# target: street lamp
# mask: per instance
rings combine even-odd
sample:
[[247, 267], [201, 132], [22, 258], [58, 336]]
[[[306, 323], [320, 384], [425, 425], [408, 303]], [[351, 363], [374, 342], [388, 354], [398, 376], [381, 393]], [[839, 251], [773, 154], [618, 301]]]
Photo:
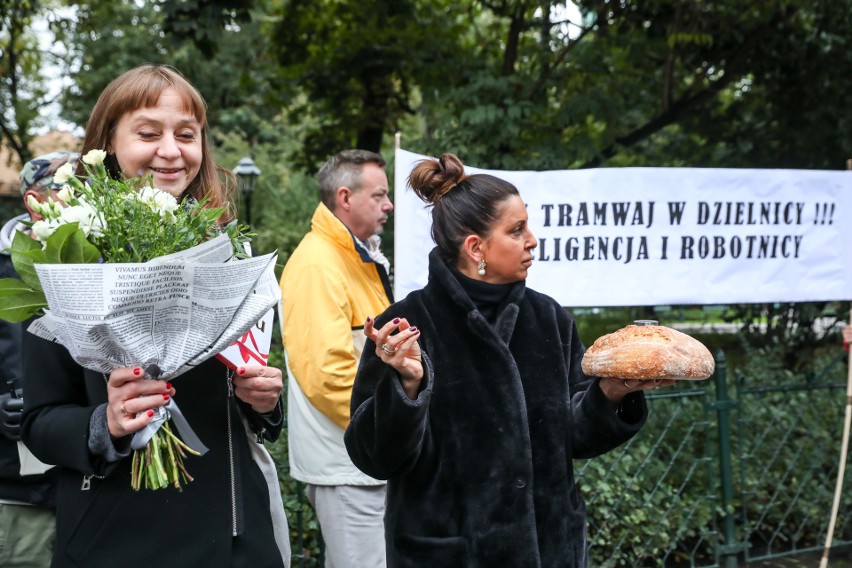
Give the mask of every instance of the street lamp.
[[250, 157], [245, 157], [240, 159], [238, 165], [232, 170], [237, 179], [240, 193], [244, 196], [246, 208], [246, 224], [251, 226], [251, 196], [255, 188], [255, 183], [257, 179], [262, 172]]

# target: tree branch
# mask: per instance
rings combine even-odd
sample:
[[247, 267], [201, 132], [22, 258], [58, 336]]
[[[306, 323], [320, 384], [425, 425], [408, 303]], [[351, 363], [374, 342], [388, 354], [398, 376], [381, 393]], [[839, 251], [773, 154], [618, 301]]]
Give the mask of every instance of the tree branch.
[[505, 48], [501, 75], [505, 77], [514, 74], [517, 60], [520, 40], [520, 36], [525, 27], [523, 7], [521, 4], [511, 17], [507, 38], [506, 48]]
[[579, 43], [586, 36], [592, 31], [592, 27], [583, 27], [581, 33], [574, 39], [567, 42], [557, 53], [550, 64], [543, 67], [538, 79], [534, 85], [530, 92], [531, 98], [535, 99], [545, 87], [553, 74], [554, 70], [561, 66], [565, 59], [569, 54]]
[[758, 28], [727, 58], [729, 62], [722, 77], [706, 88], [692, 95], [688, 93], [673, 103], [659, 115], [642, 126], [623, 136], [615, 139], [614, 143], [603, 149], [598, 156], [582, 165], [580, 169], [598, 167], [606, 160], [616, 155], [620, 148], [627, 148], [645, 139], [687, 115], [692, 111], [717, 96], [720, 91], [742, 76], [745, 72], [744, 66], [752, 50], [766, 34], [771, 32], [780, 24], [790, 19], [796, 12], [796, 8], [789, 8], [775, 13], [769, 21]]

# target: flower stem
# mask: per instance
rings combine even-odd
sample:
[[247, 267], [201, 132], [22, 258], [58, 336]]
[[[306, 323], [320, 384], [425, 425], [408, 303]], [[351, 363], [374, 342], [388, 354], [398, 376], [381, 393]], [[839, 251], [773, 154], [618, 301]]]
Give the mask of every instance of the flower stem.
[[183, 484], [193, 481], [193, 477], [189, 475], [183, 462], [187, 453], [194, 455], [201, 454], [189, 447], [172, 432], [169, 421], [166, 421], [152, 437], [143, 449], [135, 450], [132, 458], [131, 477], [131, 487], [138, 491], [143, 487], [150, 490], [162, 489], [171, 486], [181, 491]]

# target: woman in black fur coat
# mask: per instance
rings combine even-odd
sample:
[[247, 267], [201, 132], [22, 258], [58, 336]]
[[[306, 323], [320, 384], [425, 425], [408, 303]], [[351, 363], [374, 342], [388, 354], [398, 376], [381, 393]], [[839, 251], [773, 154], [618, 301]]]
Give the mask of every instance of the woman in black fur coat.
[[463, 163], [450, 153], [437, 160], [422, 160], [411, 173], [408, 184], [433, 209], [432, 234], [437, 246], [429, 255], [429, 283], [364, 325], [368, 339], [354, 386], [351, 405], [352, 418], [344, 439], [353, 462], [366, 474], [389, 481], [385, 522], [388, 563], [390, 567], [587, 567], [584, 504], [574, 480], [571, 460], [598, 456], [629, 440], [644, 425], [647, 410], [642, 390], [665, 383], [589, 378], [580, 369], [584, 349], [571, 316], [553, 299], [524, 287], [536, 241], [528, 226], [525, 206], [514, 185], [489, 175], [465, 176]]

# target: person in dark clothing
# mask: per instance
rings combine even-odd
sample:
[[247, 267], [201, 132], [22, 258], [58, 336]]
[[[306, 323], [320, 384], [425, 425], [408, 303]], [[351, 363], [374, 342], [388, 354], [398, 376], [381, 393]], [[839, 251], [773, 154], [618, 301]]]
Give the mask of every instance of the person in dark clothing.
[[[46, 472], [21, 475], [21, 452], [28, 452], [19, 445], [22, 418], [25, 377], [21, 357], [23, 325], [0, 320], [0, 565], [8, 568], [40, 566], [49, 566], [55, 535], [56, 470], [51, 469]], [[53, 186], [52, 178], [58, 168], [67, 163], [74, 164], [79, 156], [71, 152], [54, 152], [36, 157], [25, 164], [20, 174], [20, 190], [25, 204], [29, 195], [41, 202], [53, 191], [60, 188]], [[41, 217], [27, 206], [29, 212], [9, 219], [0, 229], [0, 278], [18, 278], [8, 250], [17, 231], [28, 234], [29, 230], [25, 222], [37, 220]]]
[[453, 154], [444, 154], [440, 160], [422, 160], [411, 173], [408, 183], [421, 198], [432, 205], [432, 236], [438, 246], [429, 255], [429, 283], [364, 325], [368, 340], [354, 384], [350, 423], [344, 438], [353, 463], [368, 475], [389, 481], [385, 524], [388, 565], [394, 567], [583, 567], [587, 565], [584, 505], [573, 475], [572, 460], [600, 455], [627, 441], [645, 424], [647, 409], [642, 390], [671, 382], [587, 378], [580, 367], [584, 351], [573, 319], [556, 301], [524, 286], [536, 241], [528, 226], [525, 206], [514, 186], [491, 175], [465, 175], [463, 163]]
[[[64, 347], [26, 332], [23, 343], [23, 366], [27, 378], [22, 438], [40, 460], [57, 465], [59, 476], [57, 495], [57, 534], [52, 566], [56, 568], [76, 566], [97, 567], [205, 566], [258, 568], [289, 566], [288, 531], [278, 523], [284, 513], [276, 478], [271, 486], [262, 440], [275, 441], [283, 425], [281, 370], [248, 364], [233, 371], [213, 357], [171, 381], [143, 379], [147, 373], [139, 365], [116, 369], [108, 375], [81, 368]], [[112, 176], [150, 176], [153, 185], [180, 200], [190, 196], [212, 207], [227, 206], [234, 177], [214, 164], [207, 139], [206, 107], [200, 93], [176, 71], [168, 66], [144, 65], [124, 73], [108, 85], [96, 103], [86, 127], [83, 155], [94, 149], [106, 150], [105, 166]], [[155, 410], [173, 398], [208, 451], [202, 456], [190, 456], [185, 463], [194, 479], [180, 490], [174, 488], [134, 491], [131, 487], [131, 437], [151, 421]]]

